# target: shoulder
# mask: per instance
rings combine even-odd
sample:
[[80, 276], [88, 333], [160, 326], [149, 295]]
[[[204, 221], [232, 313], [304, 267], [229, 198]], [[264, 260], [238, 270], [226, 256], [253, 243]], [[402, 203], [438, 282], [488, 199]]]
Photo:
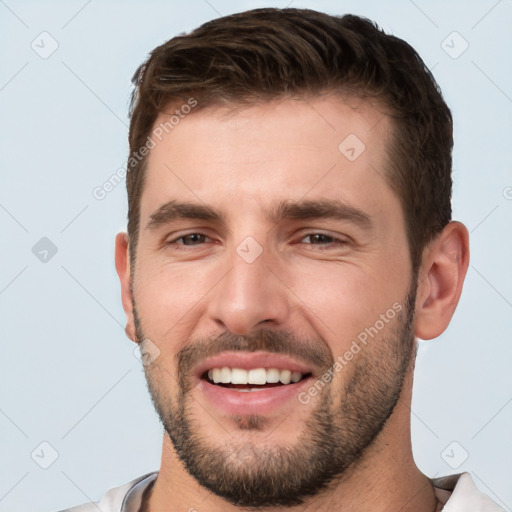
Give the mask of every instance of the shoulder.
[[437, 496], [445, 505], [442, 512], [503, 512], [505, 511], [485, 494], [480, 491], [474, 482], [470, 473], [464, 471], [464, 473], [431, 479], [436, 491]]
[[137, 497], [141, 496], [147, 486], [156, 479], [158, 472], [154, 472], [148, 473], [120, 486], [108, 490], [99, 502], [90, 502], [59, 511], [60, 512], [98, 512], [98, 508], [103, 512], [131, 512], [125, 506], [129, 494], [131, 503], [137, 500]]

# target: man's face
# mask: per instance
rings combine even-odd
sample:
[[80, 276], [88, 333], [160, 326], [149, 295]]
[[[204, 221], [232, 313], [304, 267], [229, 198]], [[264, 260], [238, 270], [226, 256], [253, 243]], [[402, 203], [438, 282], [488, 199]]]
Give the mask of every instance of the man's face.
[[[138, 340], [149, 339], [161, 353], [145, 370], [153, 401], [178, 456], [198, 482], [234, 504], [249, 506], [298, 504], [303, 497], [314, 494], [355, 465], [367, 447], [377, 438], [397, 401], [413, 352], [413, 307], [416, 288], [411, 269], [404, 220], [399, 200], [383, 179], [387, 160], [385, 142], [390, 132], [389, 120], [368, 103], [326, 97], [308, 101], [286, 100], [236, 110], [218, 107], [194, 112], [184, 119], [151, 150], [141, 203], [140, 230], [133, 279], [134, 317]], [[155, 124], [167, 121], [162, 115]]]

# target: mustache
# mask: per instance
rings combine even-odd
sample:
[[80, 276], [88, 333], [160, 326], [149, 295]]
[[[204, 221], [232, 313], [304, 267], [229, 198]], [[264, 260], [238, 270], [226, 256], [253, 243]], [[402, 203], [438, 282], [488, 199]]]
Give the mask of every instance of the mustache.
[[262, 329], [250, 335], [238, 335], [226, 332], [216, 336], [188, 340], [186, 344], [176, 355], [178, 372], [182, 378], [190, 374], [191, 370], [201, 361], [226, 351], [240, 351], [251, 352], [262, 351], [290, 356], [303, 362], [312, 365], [317, 368], [322, 369], [332, 366], [334, 362], [334, 358], [330, 351], [326, 342], [322, 339], [305, 339], [284, 331], [278, 331], [267, 329]]

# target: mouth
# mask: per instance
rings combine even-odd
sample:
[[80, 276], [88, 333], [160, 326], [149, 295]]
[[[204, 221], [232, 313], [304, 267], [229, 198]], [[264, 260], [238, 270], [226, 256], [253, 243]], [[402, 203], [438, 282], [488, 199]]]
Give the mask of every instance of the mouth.
[[248, 369], [240, 368], [232, 368], [225, 366], [210, 369], [202, 374], [202, 378], [211, 384], [234, 390], [245, 392], [249, 392], [260, 391], [271, 388], [285, 386], [297, 383], [310, 376], [311, 373], [304, 374], [298, 371], [291, 371], [290, 369], [268, 368], [261, 367]]
[[244, 352], [226, 352], [203, 361], [196, 369], [196, 374], [198, 385], [198, 391], [207, 402], [215, 408], [233, 415], [256, 414], [260, 415], [279, 411], [287, 404], [294, 406], [300, 405], [297, 398], [301, 389], [311, 383], [314, 373], [312, 368], [301, 362], [284, 355], [259, 352], [250, 353]]

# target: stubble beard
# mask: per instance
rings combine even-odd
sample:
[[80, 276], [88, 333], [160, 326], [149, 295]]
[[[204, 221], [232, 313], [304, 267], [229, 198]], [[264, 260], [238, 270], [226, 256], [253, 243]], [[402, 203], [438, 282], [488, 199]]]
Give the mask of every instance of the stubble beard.
[[[243, 507], [294, 506], [302, 504], [306, 498], [317, 495], [349, 473], [363, 457], [366, 450], [375, 440], [393, 411], [399, 398], [410, 363], [415, 354], [415, 341], [413, 329], [416, 286], [414, 281], [403, 303], [404, 307], [397, 315], [387, 333], [379, 335], [359, 352], [349, 364], [354, 365], [351, 377], [345, 384], [342, 396], [334, 396], [331, 384], [324, 387], [317, 403], [307, 408], [303, 405], [306, 418], [301, 428], [302, 432], [293, 445], [280, 446], [270, 440], [264, 446], [246, 440], [237, 444], [233, 439], [230, 444], [213, 445], [205, 440], [205, 427], [194, 416], [192, 408], [190, 367], [206, 354], [217, 353], [221, 350], [265, 350], [298, 355], [315, 363], [332, 367], [334, 360], [325, 342], [316, 340], [302, 341], [287, 333], [263, 330], [249, 336], [236, 336], [228, 333], [206, 340], [189, 340], [184, 351], [178, 352], [178, 397], [167, 396], [164, 375], [151, 365], [144, 368], [149, 392], [163, 426], [184, 466], [200, 485], [234, 505]], [[265, 429], [266, 417], [256, 415], [244, 418], [239, 428], [260, 433]], [[134, 300], [134, 314], [138, 341], [146, 339]]]

